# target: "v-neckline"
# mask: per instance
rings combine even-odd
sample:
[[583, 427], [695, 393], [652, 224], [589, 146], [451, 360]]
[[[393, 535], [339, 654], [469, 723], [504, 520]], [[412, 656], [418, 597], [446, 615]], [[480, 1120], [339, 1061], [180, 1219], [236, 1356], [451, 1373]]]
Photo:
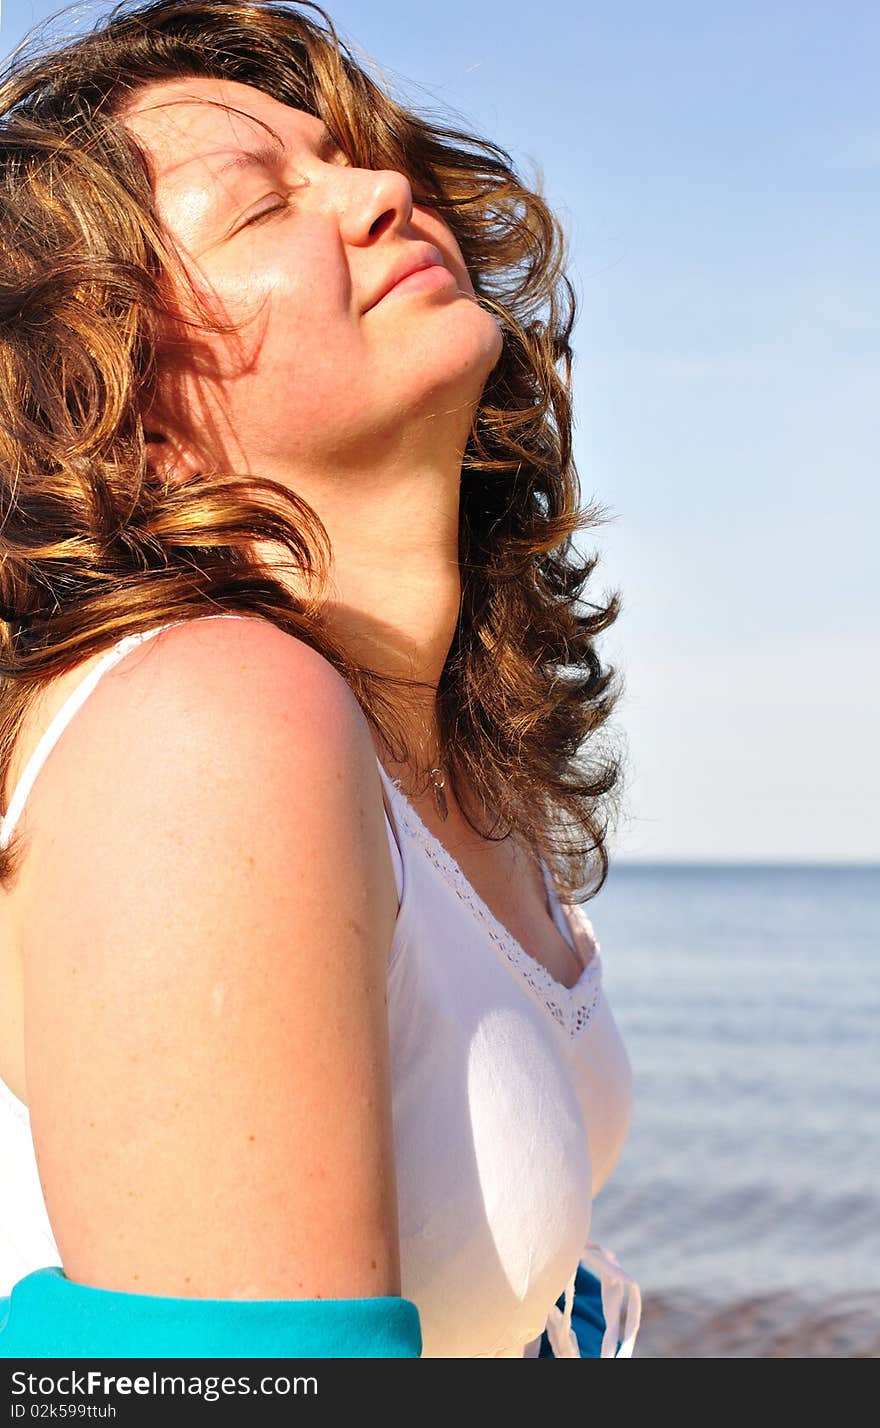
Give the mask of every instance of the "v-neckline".
[[455, 858], [426, 825], [396, 780], [387, 772], [377, 756], [380, 775], [400, 801], [400, 808], [410, 832], [421, 845], [434, 865], [465, 904], [470, 907], [487, 932], [494, 946], [519, 973], [537, 999], [544, 1004], [556, 1021], [573, 1036], [586, 1025], [595, 1006], [601, 985], [601, 964], [599, 944], [588, 918], [581, 914], [582, 922], [575, 921], [576, 905], [563, 903], [559, 896], [543, 855], [538, 855], [547, 894], [560, 909], [571, 931], [575, 951], [580, 951], [587, 942], [592, 943], [592, 954], [572, 986], [567, 986], [554, 977], [545, 965], [532, 956], [494, 913], [472, 884]]

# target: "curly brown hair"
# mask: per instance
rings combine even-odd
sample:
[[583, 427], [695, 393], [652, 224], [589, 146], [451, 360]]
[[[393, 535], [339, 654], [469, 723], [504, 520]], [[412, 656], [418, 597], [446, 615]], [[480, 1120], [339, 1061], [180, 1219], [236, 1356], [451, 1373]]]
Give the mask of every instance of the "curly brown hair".
[[[158, 217], [145, 155], [118, 116], [138, 89], [155, 80], [200, 76], [240, 81], [320, 118], [356, 166], [399, 170], [408, 177], [416, 203], [435, 207], [458, 241], [477, 297], [503, 328], [503, 349], [476, 410], [462, 464], [459, 525], [461, 601], [457, 625], [436, 693], [441, 758], [455, 794], [462, 776], [499, 823], [544, 853], [568, 898], [596, 896], [608, 873], [608, 821], [617, 810], [622, 760], [603, 729], [622, 689], [619, 674], [601, 663], [594, 640], [619, 614], [619, 592], [597, 605], [579, 597], [599, 557], [582, 558], [571, 537], [608, 519], [595, 502], [583, 509], [572, 449], [571, 336], [576, 306], [562, 227], [540, 194], [518, 177], [511, 156], [494, 142], [430, 122], [397, 102], [354, 60], [321, 6], [245, 0], [155, 0], [117, 5], [92, 31], [46, 51], [30, 40], [16, 50], [0, 74], [0, 779], [2, 803], [15, 740], [33, 700], [49, 681], [134, 630], [223, 610], [260, 614], [321, 652], [348, 681], [366, 716], [399, 763], [408, 762], [394, 702], [417, 684], [356, 663], [322, 620], [321, 594], [329, 567], [329, 539], [315, 511], [277, 481], [225, 472], [162, 485], [147, 466], [143, 415], [155, 390], [171, 274], [185, 278]], [[282, 546], [315, 584], [314, 599], [296, 598], [250, 550], [256, 539]], [[21, 853], [15, 838], [0, 855], [0, 886], [12, 879]]]

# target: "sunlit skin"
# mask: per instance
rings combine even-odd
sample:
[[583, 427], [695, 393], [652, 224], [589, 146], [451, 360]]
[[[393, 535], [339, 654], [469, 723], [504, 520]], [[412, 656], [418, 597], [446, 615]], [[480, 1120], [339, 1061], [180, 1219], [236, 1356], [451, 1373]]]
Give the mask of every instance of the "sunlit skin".
[[[154, 83], [140, 90], [121, 117], [149, 154], [159, 212], [196, 283], [224, 318], [250, 318], [238, 336], [198, 335], [196, 370], [166, 374], [159, 402], [145, 417], [150, 462], [167, 473], [221, 469], [268, 476], [297, 492], [314, 508], [327, 528], [333, 552], [330, 616], [354, 654], [381, 669], [437, 683], [451, 643], [459, 609], [458, 518], [461, 463], [474, 412], [489, 374], [501, 355], [502, 333], [494, 317], [477, 302], [458, 244], [437, 212], [414, 204], [409, 180], [400, 171], [355, 169], [341, 152], [325, 145], [322, 121], [244, 84], [199, 77]], [[400, 260], [426, 242], [438, 248], [444, 267], [422, 284], [408, 283], [365, 312]], [[432, 696], [412, 725], [410, 750], [430, 764], [437, 747]], [[275, 142], [255, 120], [266, 120], [283, 140], [283, 151], [254, 166], [218, 172], [232, 157]], [[297, 589], [295, 572], [280, 572], [292, 589]]]

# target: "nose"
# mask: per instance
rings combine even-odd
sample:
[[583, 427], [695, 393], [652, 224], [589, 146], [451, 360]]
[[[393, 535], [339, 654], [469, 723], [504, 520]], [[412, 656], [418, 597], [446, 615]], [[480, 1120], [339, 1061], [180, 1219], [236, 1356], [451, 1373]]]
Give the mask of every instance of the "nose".
[[404, 174], [395, 170], [342, 170], [351, 179], [358, 179], [347, 186], [340, 223], [342, 235], [346, 241], [356, 246], [369, 245], [388, 230], [398, 232], [410, 223], [413, 212], [413, 197], [410, 182]]

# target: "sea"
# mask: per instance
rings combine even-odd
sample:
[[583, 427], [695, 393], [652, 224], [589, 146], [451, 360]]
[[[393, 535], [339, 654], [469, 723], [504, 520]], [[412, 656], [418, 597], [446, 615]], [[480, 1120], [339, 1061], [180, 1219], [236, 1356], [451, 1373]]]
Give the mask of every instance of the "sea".
[[880, 865], [628, 863], [612, 861], [607, 881], [584, 906], [600, 942], [605, 990], [628, 1051], [635, 1081], [631, 1132], [616, 1169], [594, 1201], [591, 1237], [610, 1249], [642, 1288], [643, 1309], [635, 1357], [879, 1357], [880, 1353]]

